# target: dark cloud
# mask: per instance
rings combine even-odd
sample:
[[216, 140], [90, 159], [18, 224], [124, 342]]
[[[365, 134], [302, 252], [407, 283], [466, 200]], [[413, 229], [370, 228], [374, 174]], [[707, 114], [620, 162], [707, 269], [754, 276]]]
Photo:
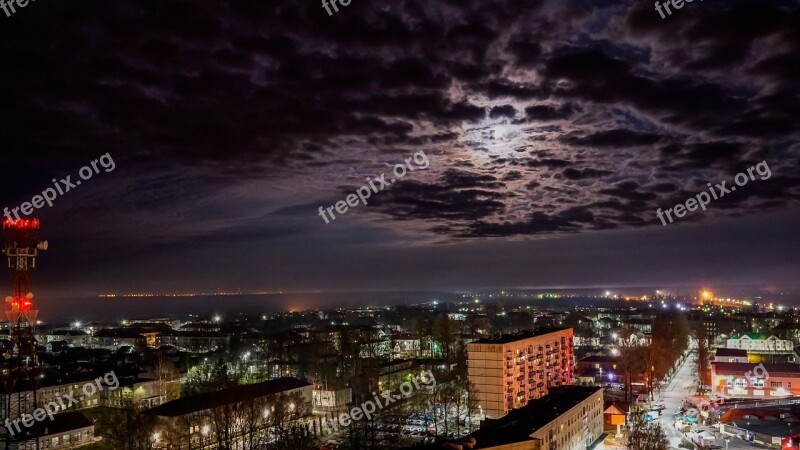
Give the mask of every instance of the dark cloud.
[[[714, 204], [714, 212], [693, 215], [694, 222], [796, 208], [800, 181], [795, 174], [800, 160], [800, 28], [800, 8], [796, 1], [753, 2], [708, 0], [690, 4], [663, 21], [651, 5], [627, 0], [600, 2], [532, 1], [355, 3], [330, 16], [314, 2], [104, 2], [93, 0], [79, 7], [66, 2], [32, 4], [5, 21], [0, 32], [0, 86], [4, 86], [0, 130], [4, 146], [0, 199], [14, 206], [107, 151], [114, 155], [118, 170], [88, 182], [43, 212], [67, 243], [63, 254], [78, 254], [79, 246], [97, 239], [104, 252], [146, 258], [149, 252], [262, 236], [286, 243], [299, 236], [328, 235], [345, 221], [319, 229], [314, 205], [327, 205], [423, 149], [431, 166], [408, 174], [347, 217], [356, 225], [401, 234], [411, 230], [429, 241], [564, 234], [654, 226], [653, 211], [692, 196], [708, 182], [726, 179], [765, 159], [775, 174]], [[355, 232], [347, 229], [336, 242], [358, 243]]]

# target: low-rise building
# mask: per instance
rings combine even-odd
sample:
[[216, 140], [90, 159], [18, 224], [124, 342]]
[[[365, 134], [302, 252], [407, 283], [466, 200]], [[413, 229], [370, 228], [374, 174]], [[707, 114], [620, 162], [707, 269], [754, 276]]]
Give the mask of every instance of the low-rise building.
[[[157, 447], [174, 448], [196, 445], [200, 448], [229, 446], [237, 442], [246, 444], [251, 439], [260, 439], [264, 436], [271, 417], [279, 415], [274, 409], [278, 403], [282, 411], [280, 415], [286, 426], [296, 423], [297, 419], [302, 418], [311, 413], [313, 401], [313, 387], [311, 383], [291, 377], [285, 377], [259, 383], [236, 386], [218, 391], [184, 397], [168, 402], [146, 411], [148, 415], [155, 416], [159, 422], [154, 435]], [[218, 442], [223, 437], [231, 442]]]
[[53, 420], [47, 420], [35, 423], [32, 428], [39, 441], [38, 449], [47, 450], [71, 449], [81, 447], [98, 441], [100, 439], [95, 437], [94, 423], [86, 417], [80, 412], [68, 412], [55, 415]]
[[740, 349], [724, 348], [721, 347], [716, 349], [715, 356], [715, 362], [723, 362], [748, 363], [748, 351]]
[[715, 362], [711, 364], [712, 390], [714, 394], [725, 397], [773, 399], [794, 396], [800, 396], [800, 366], [796, 364], [767, 364]]
[[510, 411], [506, 416], [496, 420], [487, 419], [482, 425], [481, 429], [469, 436], [464, 440], [474, 444], [473, 448], [484, 450], [546, 450], [550, 449], [569, 450], [586, 450], [605, 437], [603, 433], [604, 409], [602, 388], [596, 387], [564, 386], [550, 389], [548, 395], [530, 402], [521, 408]]
[[111, 350], [117, 350], [122, 347], [131, 347], [139, 351], [141, 351], [147, 348], [146, 338], [136, 331], [125, 328], [111, 328], [98, 331], [90, 338], [91, 346], [95, 348], [103, 348]]
[[128, 377], [120, 379], [118, 388], [113, 390], [108, 389], [100, 392], [100, 398], [102, 406], [122, 408], [130, 405], [138, 408], [147, 409], [155, 407], [165, 402], [167, 398], [167, 392], [170, 384], [175, 385], [179, 388], [178, 381], [172, 382], [164, 382], [157, 380]]
[[230, 335], [217, 331], [179, 330], [181, 331], [165, 331], [160, 333], [158, 337], [158, 342], [160, 346], [167, 345], [173, 346], [182, 351], [200, 353], [219, 351], [227, 351], [230, 347]]
[[46, 342], [61, 341], [66, 341], [70, 346], [83, 347], [90, 345], [90, 336], [85, 332], [80, 330], [66, 329], [62, 329], [60, 330], [56, 330], [49, 332], [46, 336]]
[[767, 336], [757, 333], [749, 333], [740, 335], [734, 334], [727, 341], [727, 348], [740, 349], [750, 352], [767, 353], [791, 353], [794, 345], [792, 341], [780, 339], [774, 335]]

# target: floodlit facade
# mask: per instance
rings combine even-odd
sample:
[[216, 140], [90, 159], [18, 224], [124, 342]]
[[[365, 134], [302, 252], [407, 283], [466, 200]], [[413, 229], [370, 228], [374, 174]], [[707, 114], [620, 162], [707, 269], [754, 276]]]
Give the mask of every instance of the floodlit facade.
[[724, 397], [772, 399], [800, 396], [800, 366], [796, 364], [766, 364], [715, 362], [712, 366], [712, 389], [714, 394]]
[[747, 333], [749, 334], [735, 335], [727, 340], [727, 348], [744, 350], [750, 352], [773, 353], [791, 353], [794, 347], [792, 341], [779, 339], [777, 336], [766, 336], [756, 333]]
[[504, 416], [510, 410], [524, 406], [530, 401], [545, 396], [551, 386], [569, 385], [574, 383], [574, 373], [573, 332], [572, 328], [559, 328], [535, 333], [531, 332], [514, 335], [507, 335], [494, 339], [484, 339], [468, 344], [468, 372], [470, 380], [478, 391], [477, 395], [479, 406], [487, 418], [498, 418]]

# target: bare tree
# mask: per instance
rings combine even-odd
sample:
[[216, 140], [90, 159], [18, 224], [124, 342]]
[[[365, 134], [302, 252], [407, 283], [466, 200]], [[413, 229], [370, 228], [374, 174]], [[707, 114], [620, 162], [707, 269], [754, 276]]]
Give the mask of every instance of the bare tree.
[[143, 409], [136, 406], [132, 400], [125, 400], [122, 408], [110, 408], [108, 412], [100, 416], [98, 420], [98, 428], [102, 430], [105, 438], [112, 443], [114, 448], [122, 450], [150, 450], [154, 448], [154, 442], [151, 438], [154, 432], [157, 421], [155, 417], [144, 413]]
[[704, 386], [709, 385], [710, 376], [711, 372], [710, 367], [710, 349], [708, 336], [702, 322], [699, 328], [695, 331], [697, 342], [697, 357], [695, 361], [695, 370], [698, 380], [699, 392], [700, 394], [704, 393]]
[[632, 414], [628, 424], [629, 431], [627, 448], [630, 450], [667, 450], [669, 447], [669, 442], [665, 432], [659, 423], [645, 421], [644, 412], [638, 412]]

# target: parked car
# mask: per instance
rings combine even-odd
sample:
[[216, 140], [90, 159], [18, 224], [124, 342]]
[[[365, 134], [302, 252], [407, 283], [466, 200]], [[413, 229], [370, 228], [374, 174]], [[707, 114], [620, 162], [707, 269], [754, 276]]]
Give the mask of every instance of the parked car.
[[650, 421], [657, 419], [661, 415], [661, 411], [659, 410], [650, 410], [645, 416], [645, 420]]

